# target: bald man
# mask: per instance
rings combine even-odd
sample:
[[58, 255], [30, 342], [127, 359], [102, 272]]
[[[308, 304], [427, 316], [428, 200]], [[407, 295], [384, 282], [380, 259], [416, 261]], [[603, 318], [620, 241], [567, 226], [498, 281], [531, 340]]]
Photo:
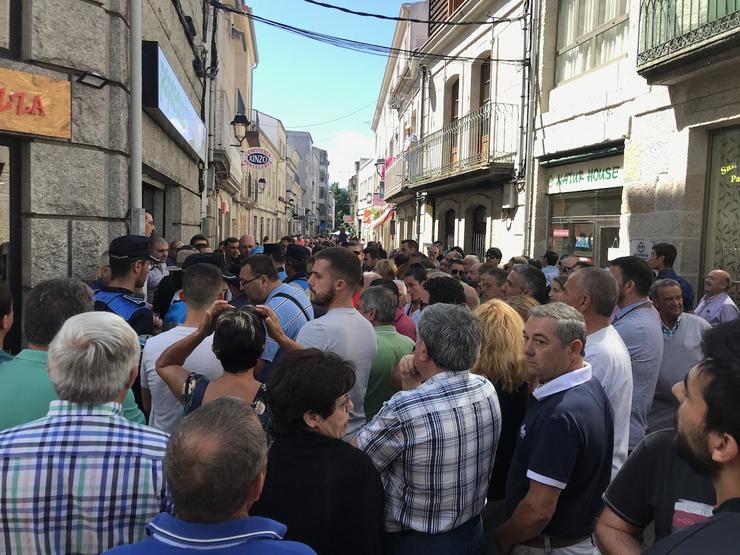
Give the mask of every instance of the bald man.
[[250, 255], [251, 251], [256, 245], [256, 241], [253, 235], [245, 234], [239, 240], [239, 249], [241, 258], [245, 258]]
[[704, 290], [705, 294], [700, 301], [694, 312], [694, 314], [702, 318], [712, 325], [716, 325], [720, 323], [732, 321], [740, 317], [740, 311], [728, 294], [731, 284], [731, 277], [729, 273], [720, 269], [716, 269], [709, 272], [705, 278], [704, 283]]

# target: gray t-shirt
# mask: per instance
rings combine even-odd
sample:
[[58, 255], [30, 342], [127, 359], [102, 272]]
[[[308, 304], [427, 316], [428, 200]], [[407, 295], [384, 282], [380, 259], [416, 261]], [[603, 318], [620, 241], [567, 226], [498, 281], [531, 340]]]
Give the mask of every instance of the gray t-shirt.
[[685, 313], [680, 316], [677, 332], [672, 336], [663, 338], [664, 344], [663, 355], [651, 410], [648, 417], [648, 433], [674, 427], [674, 415], [678, 402], [671, 390], [674, 384], [683, 380], [689, 370], [703, 359], [701, 347], [703, 333], [712, 326], [702, 318], [689, 313]]
[[659, 314], [649, 300], [619, 309], [612, 323], [624, 342], [630, 354], [633, 378], [633, 387], [632, 406], [630, 418], [629, 449], [634, 449], [644, 437], [647, 424], [647, 415], [652, 403], [663, 354], [663, 337]]
[[351, 411], [346, 437], [351, 438], [365, 424], [364, 401], [371, 367], [377, 353], [377, 343], [373, 326], [355, 308], [336, 308], [328, 311], [326, 315], [305, 324], [299, 331], [296, 342], [305, 348], [316, 348], [326, 352], [331, 352], [352, 363], [356, 371], [356, 382], [349, 394], [354, 406]]

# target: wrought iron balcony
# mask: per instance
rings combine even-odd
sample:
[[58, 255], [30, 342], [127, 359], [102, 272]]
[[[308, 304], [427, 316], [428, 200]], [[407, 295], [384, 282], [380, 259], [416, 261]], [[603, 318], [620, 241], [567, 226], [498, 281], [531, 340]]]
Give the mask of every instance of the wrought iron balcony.
[[386, 168], [384, 180], [384, 198], [387, 200], [394, 200], [403, 190], [406, 180], [406, 160], [403, 154], [392, 162], [390, 166]]
[[451, 123], [413, 144], [407, 152], [407, 169], [408, 183], [410, 187], [417, 187], [430, 182], [481, 169], [494, 164], [513, 165], [515, 158], [518, 139], [519, 111], [515, 104], [489, 103], [482, 107]]
[[643, 0], [640, 10], [640, 34], [637, 61], [638, 72], [645, 74], [678, 62], [686, 63], [689, 59], [701, 57], [705, 66], [711, 50], [727, 52], [728, 40], [740, 40], [740, 0]]

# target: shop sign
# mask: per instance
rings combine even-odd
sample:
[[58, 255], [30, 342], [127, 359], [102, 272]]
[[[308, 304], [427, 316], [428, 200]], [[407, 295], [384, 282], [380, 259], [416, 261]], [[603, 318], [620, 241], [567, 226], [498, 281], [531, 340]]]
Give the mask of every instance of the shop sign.
[[567, 229], [553, 229], [553, 237], [562, 238], [568, 238], [569, 236], [569, 230]]
[[67, 139], [71, 139], [71, 98], [69, 81], [52, 79], [31, 73], [0, 68], [0, 130]]
[[151, 117], [193, 157], [200, 161], [206, 161], [206, 127], [166, 58], [158, 43], [154, 41], [143, 41], [142, 46], [143, 80], [143, 108]]
[[646, 261], [648, 260], [653, 247], [653, 241], [645, 240], [630, 240], [630, 251], [631, 255], [638, 257]]
[[253, 147], [244, 152], [243, 159], [245, 164], [254, 168], [263, 169], [271, 166], [272, 161], [270, 152], [262, 148], [257, 147]]
[[553, 194], [600, 189], [622, 187], [624, 182], [623, 171], [623, 156], [612, 157], [549, 168], [547, 172], [548, 194]]

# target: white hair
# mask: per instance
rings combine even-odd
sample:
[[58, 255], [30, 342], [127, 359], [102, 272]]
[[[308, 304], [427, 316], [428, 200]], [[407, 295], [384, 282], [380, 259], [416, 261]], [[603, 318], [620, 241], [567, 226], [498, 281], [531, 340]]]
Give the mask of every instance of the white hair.
[[67, 320], [49, 345], [48, 354], [49, 375], [60, 399], [81, 404], [100, 404], [113, 401], [127, 387], [132, 369], [138, 365], [140, 350], [137, 334], [126, 321], [116, 314], [105, 312], [87, 312], [72, 317]]
[[394, 279], [393, 281], [396, 285], [399, 291], [400, 296], [401, 295], [407, 295], [408, 291], [406, 285], [404, 281], [398, 279]]

